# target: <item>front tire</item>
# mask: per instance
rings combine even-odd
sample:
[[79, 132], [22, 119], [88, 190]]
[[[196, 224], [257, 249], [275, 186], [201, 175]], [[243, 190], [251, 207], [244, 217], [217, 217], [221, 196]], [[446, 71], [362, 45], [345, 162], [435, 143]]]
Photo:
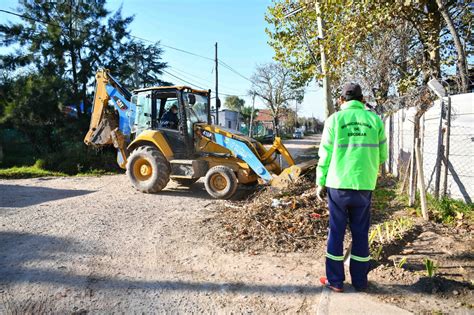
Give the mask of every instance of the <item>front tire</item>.
[[126, 172], [129, 179], [133, 186], [138, 190], [145, 193], [153, 193], [158, 192], [165, 188], [170, 179], [170, 165], [162, 153], [156, 148], [152, 146], [140, 146], [133, 151], [129, 157], [126, 167]]
[[237, 190], [238, 184], [236, 176], [233, 170], [226, 166], [219, 165], [212, 168], [207, 172], [205, 179], [205, 188], [209, 195], [216, 199], [228, 199], [232, 197]]

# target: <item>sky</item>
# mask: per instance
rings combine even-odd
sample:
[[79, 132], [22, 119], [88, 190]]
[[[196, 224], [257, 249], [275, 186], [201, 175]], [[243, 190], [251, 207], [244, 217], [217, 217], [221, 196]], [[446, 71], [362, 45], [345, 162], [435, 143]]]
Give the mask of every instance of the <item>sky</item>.
[[[252, 101], [251, 97], [247, 96], [251, 83], [243, 77], [250, 78], [255, 69], [256, 65], [272, 61], [275, 51], [267, 44], [268, 37], [265, 31], [267, 24], [264, 18], [265, 12], [272, 1], [258, 0], [153, 0], [108, 0], [107, 8], [113, 12], [122, 6], [122, 15], [135, 17], [129, 28], [132, 35], [154, 42], [159, 40], [161, 44], [184, 50], [213, 59], [214, 55], [214, 44], [218, 42], [218, 58], [239, 72], [242, 77], [219, 65], [219, 93], [238, 95], [246, 100], [246, 105], [251, 105]], [[214, 61], [181, 52], [164, 46], [163, 60], [168, 62], [168, 72], [189, 82], [184, 82], [165, 73], [163, 79], [172, 83], [188, 85], [214, 90], [215, 86]], [[323, 118], [324, 112], [322, 99], [323, 95], [322, 90], [312, 83], [307, 89], [303, 103], [298, 106], [300, 116]], [[0, 9], [12, 10], [16, 8], [17, 0], [0, 0]], [[0, 21], [16, 21], [15, 17], [10, 16], [0, 12]], [[263, 102], [257, 99], [256, 107], [263, 108]], [[225, 95], [220, 94], [220, 98], [223, 103]]]

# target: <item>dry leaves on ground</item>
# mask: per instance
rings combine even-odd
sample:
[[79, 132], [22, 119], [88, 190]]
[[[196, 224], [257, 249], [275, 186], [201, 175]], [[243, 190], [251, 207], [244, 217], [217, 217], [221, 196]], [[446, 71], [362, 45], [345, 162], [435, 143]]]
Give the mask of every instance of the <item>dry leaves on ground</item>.
[[327, 236], [328, 212], [326, 204], [316, 201], [314, 185], [311, 181], [302, 179], [284, 191], [277, 192], [268, 187], [257, 193], [248, 200], [236, 202], [229, 202], [223, 205], [215, 219], [221, 228], [217, 229], [216, 238], [223, 247], [236, 251], [245, 251], [256, 254], [260, 251], [269, 250], [281, 252], [308, 251], [325, 245], [324, 240]]

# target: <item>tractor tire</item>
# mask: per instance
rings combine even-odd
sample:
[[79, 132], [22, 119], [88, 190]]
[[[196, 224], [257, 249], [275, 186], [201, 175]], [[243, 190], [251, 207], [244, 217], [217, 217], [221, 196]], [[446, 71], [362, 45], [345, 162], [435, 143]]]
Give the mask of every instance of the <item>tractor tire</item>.
[[198, 178], [190, 178], [192, 179], [184, 178], [173, 178], [175, 179], [171, 179], [179, 185], [188, 187], [192, 185], [200, 179]]
[[133, 186], [138, 190], [145, 193], [155, 193], [160, 191], [165, 188], [169, 181], [171, 169], [169, 163], [161, 152], [156, 148], [152, 146], [140, 146], [133, 151], [130, 155], [126, 167], [126, 172], [129, 179]]
[[233, 196], [237, 189], [238, 185], [237, 177], [232, 169], [226, 166], [219, 165], [211, 168], [206, 174], [204, 183], [206, 190], [210, 196], [216, 199], [229, 199]]

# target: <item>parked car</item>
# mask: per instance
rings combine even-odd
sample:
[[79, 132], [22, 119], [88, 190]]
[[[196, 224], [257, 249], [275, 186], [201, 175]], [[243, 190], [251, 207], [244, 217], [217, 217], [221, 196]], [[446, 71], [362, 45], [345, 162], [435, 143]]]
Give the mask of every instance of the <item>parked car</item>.
[[302, 139], [303, 137], [303, 132], [301, 131], [295, 131], [293, 134], [293, 138], [296, 139]]
[[263, 138], [257, 139], [263, 144], [271, 144], [273, 143], [275, 139], [275, 135], [273, 134], [268, 134], [262, 137]]

